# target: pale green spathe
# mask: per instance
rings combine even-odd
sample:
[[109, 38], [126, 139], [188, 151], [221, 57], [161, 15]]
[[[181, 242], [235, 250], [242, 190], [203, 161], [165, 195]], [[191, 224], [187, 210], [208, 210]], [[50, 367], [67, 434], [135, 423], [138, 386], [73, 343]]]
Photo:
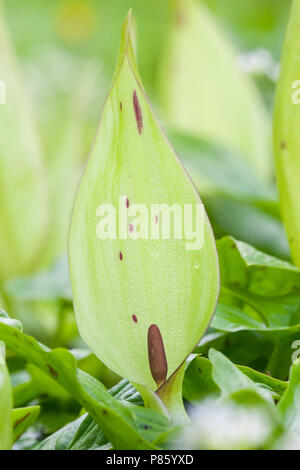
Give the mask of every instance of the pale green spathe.
[[120, 55], [112, 86], [104, 108], [97, 137], [79, 188], [74, 208], [69, 240], [70, 270], [77, 324], [84, 340], [101, 360], [114, 371], [136, 383], [141, 384], [154, 390], [156, 386], [151, 374], [148, 360], [147, 333], [151, 324], [158, 325], [163, 339], [168, 366], [167, 378], [175, 371], [193, 349], [207, 328], [216, 306], [219, 286], [218, 263], [214, 237], [206, 214], [204, 226], [205, 243], [201, 250], [190, 251], [185, 248], [186, 240], [131, 240], [100, 240], [96, 235], [97, 209], [101, 203], [111, 203], [118, 209], [120, 196], [128, 199], [128, 204], [143, 204], [150, 210], [150, 204], [200, 204], [200, 198], [170, 146], [152, 112], [141, 83], [134, 58], [130, 34], [130, 14], [124, 25]]
[[299, 137], [300, 119], [300, 101], [299, 97], [300, 81], [300, 32], [299, 28], [300, 16], [300, 0], [295, 0], [292, 6], [282, 57], [280, 78], [277, 86], [274, 121], [274, 145], [276, 160], [277, 179], [280, 195], [280, 200], [282, 212], [293, 259], [296, 265], [300, 268], [300, 141]]

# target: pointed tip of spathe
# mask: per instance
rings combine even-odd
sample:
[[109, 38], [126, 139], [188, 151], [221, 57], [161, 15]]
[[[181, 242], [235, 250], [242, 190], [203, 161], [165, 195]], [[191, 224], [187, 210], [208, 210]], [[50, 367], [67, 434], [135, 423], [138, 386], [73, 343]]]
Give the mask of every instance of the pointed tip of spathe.
[[121, 37], [121, 43], [118, 61], [116, 69], [115, 76], [117, 75], [120, 69], [123, 62], [124, 57], [127, 57], [129, 63], [131, 67], [132, 71], [140, 85], [142, 83], [140, 75], [138, 70], [135, 51], [134, 52], [135, 34], [135, 24], [134, 20], [132, 16], [132, 10], [130, 9], [127, 15], [122, 28]]
[[132, 9], [129, 9], [127, 15], [123, 24], [122, 31], [122, 41], [127, 42], [131, 39], [132, 31]]

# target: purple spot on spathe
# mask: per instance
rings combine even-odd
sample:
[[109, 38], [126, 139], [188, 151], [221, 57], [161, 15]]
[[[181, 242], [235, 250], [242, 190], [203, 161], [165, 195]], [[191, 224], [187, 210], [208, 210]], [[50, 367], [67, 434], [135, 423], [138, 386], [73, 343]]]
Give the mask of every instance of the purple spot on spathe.
[[134, 90], [133, 95], [133, 103], [135, 115], [136, 120], [137, 124], [138, 133], [141, 135], [143, 128], [143, 120], [141, 108], [139, 103], [137, 95], [136, 90]]

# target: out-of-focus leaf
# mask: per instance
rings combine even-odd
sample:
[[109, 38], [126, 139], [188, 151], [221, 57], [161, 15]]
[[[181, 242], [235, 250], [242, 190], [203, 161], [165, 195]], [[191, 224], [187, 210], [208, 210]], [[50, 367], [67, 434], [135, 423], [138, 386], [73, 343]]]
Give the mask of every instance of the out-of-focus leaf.
[[29, 362], [35, 365], [69, 392], [91, 415], [99, 425], [109, 440], [113, 443], [116, 448], [125, 449], [150, 449], [155, 447], [152, 444], [143, 438], [138, 431], [135, 421], [129, 408], [125, 408], [119, 401], [112, 397], [104, 386], [100, 382], [76, 368], [76, 361], [73, 355], [66, 350], [62, 349], [51, 350], [38, 342], [33, 338], [26, 335], [10, 325], [4, 319], [0, 323], [0, 339], [4, 339], [8, 347], [24, 358]]
[[68, 262], [66, 257], [61, 257], [50, 270], [38, 273], [30, 277], [17, 278], [7, 282], [4, 286], [5, 292], [14, 298], [24, 302], [36, 302], [63, 301], [72, 302], [72, 293], [69, 278]]
[[51, 262], [66, 253], [67, 249], [67, 239], [68, 231], [71, 219], [73, 203], [85, 159], [88, 153], [88, 149], [86, 149], [85, 136], [86, 130], [84, 125], [92, 99], [95, 95], [97, 74], [95, 69], [95, 65], [89, 64], [84, 70], [79, 80], [79, 83], [76, 88], [70, 99], [70, 107], [61, 141], [55, 143], [54, 155], [50, 163], [51, 199], [52, 216], [50, 232], [45, 255], [45, 263]]
[[213, 227], [216, 238], [220, 238], [229, 235], [246, 242], [267, 253], [286, 259], [290, 259], [290, 253], [284, 230], [283, 224], [272, 211], [272, 207], [268, 205], [267, 208], [228, 198], [224, 198], [224, 196], [210, 195], [203, 198]]
[[43, 168], [40, 147], [31, 110], [26, 98], [26, 91], [15, 62], [14, 54], [8, 38], [1, 2], [0, 9], [0, 80], [5, 83], [6, 93], [5, 104], [0, 104], [0, 125], [1, 129], [0, 144], [0, 185], [1, 189], [0, 208], [0, 281], [4, 280], [29, 271], [39, 260], [40, 253], [45, 239], [48, 220], [47, 185], [46, 176]]
[[183, 429], [173, 445], [176, 449], [227, 450], [235, 450], [258, 449], [267, 447], [269, 442], [280, 425], [280, 420], [279, 420], [275, 409], [253, 390], [243, 390], [231, 395], [227, 399], [223, 400], [210, 398], [203, 400], [193, 408], [191, 419], [192, 421], [190, 425]]
[[24, 330], [23, 329], [21, 322], [19, 320], [11, 319], [8, 315], [4, 310], [0, 309], [0, 323], [3, 322], [7, 325], [8, 325], [19, 330], [20, 331]]
[[9, 373], [6, 366], [5, 359], [5, 348], [4, 343], [0, 341], [0, 450], [8, 450], [11, 448], [13, 440], [12, 439], [12, 424], [11, 420], [12, 404], [12, 392], [10, 380]]
[[202, 135], [234, 149], [242, 154], [259, 174], [265, 176], [270, 176], [270, 141], [267, 115], [262, 100], [250, 78], [246, 76], [238, 66], [237, 61], [237, 54], [226, 35], [203, 3], [192, 0], [178, 0], [171, 2], [174, 10], [174, 16], [173, 27], [170, 32], [169, 49], [162, 67], [161, 78], [161, 91], [163, 108], [171, 126], [182, 131], [196, 135]]
[[288, 16], [291, 0], [282, 1], [280, 0], [253, 0], [245, 2], [239, 0], [204, 0], [213, 12], [227, 27], [228, 31], [232, 34], [242, 50], [257, 50], [264, 48], [271, 52], [276, 61], [280, 59], [280, 55], [282, 43], [282, 39]]
[[39, 415], [40, 411], [40, 406], [31, 406], [24, 408], [17, 408], [12, 410], [13, 438], [14, 442], [18, 440], [21, 435], [36, 421]]
[[225, 197], [229, 197], [235, 200], [251, 203], [259, 207], [263, 206], [278, 217], [280, 217], [276, 192], [274, 188], [270, 185], [262, 182], [249, 163], [233, 150], [227, 147], [217, 144], [210, 140], [176, 132], [172, 132], [168, 134], [175, 149], [192, 178], [198, 190], [204, 195], [216, 194]]
[[[102, 240], [96, 237], [97, 211], [100, 204], [110, 203], [118, 215], [127, 205], [142, 204], [150, 216], [152, 204], [180, 205], [189, 204], [194, 207], [201, 202], [199, 197], [163, 134], [150, 108], [137, 71], [130, 35], [130, 27], [127, 20], [124, 26], [119, 60], [111, 89], [105, 105], [99, 130], [92, 153], [82, 179], [75, 203], [70, 233], [69, 250], [71, 279], [74, 297], [75, 312], [80, 332], [84, 340], [98, 357], [114, 371], [136, 383], [155, 390], [158, 386], [151, 374], [148, 355], [147, 334], [151, 324], [159, 328], [165, 349], [167, 365], [167, 379], [180, 366], [205, 331], [213, 313], [218, 295], [218, 267], [214, 240], [208, 220], [205, 214], [203, 225], [205, 242], [201, 250], [187, 250], [185, 237], [168, 240], [148, 238], [142, 239], [138, 219], [132, 220], [133, 237], [128, 236], [114, 237]], [[118, 346], [112, 348], [112, 340]], [[143, 222], [145, 213], [140, 213]]]

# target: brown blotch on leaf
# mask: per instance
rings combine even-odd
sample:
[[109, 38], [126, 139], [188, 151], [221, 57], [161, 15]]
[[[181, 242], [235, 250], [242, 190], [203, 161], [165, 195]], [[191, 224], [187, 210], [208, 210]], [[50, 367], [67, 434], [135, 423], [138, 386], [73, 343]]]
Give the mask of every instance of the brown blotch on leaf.
[[102, 411], [103, 416], [104, 415], [108, 415], [108, 411], [104, 409]]
[[166, 381], [168, 368], [166, 356], [162, 336], [158, 326], [152, 323], [148, 330], [148, 354], [149, 364], [152, 376], [158, 388]]
[[21, 418], [15, 421], [13, 425], [14, 430], [20, 423], [22, 423], [29, 415], [30, 417], [30, 413], [25, 414], [22, 418]]
[[123, 255], [121, 251], [119, 253], [119, 259], [122, 260], [123, 260]]
[[141, 108], [139, 103], [137, 95], [136, 90], [134, 90], [133, 95], [133, 103], [135, 115], [136, 120], [137, 124], [138, 133], [141, 135], [143, 128], [143, 120]]
[[138, 321], [137, 317], [134, 313], [132, 316], [132, 318], [133, 322], [137, 323]]
[[121, 112], [123, 110], [123, 106], [121, 101], [120, 103], [120, 108]]
[[59, 375], [57, 371], [54, 369], [53, 368], [51, 365], [47, 364], [47, 366], [51, 375], [57, 379]]
[[286, 149], [286, 142], [284, 141], [282, 141], [280, 145], [280, 147], [282, 150]]
[[186, 24], [186, 20], [187, 20], [186, 16], [182, 8], [178, 8], [176, 12], [176, 24], [179, 28], [184, 26]]

